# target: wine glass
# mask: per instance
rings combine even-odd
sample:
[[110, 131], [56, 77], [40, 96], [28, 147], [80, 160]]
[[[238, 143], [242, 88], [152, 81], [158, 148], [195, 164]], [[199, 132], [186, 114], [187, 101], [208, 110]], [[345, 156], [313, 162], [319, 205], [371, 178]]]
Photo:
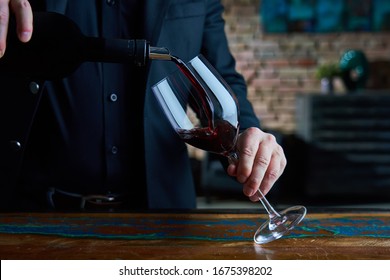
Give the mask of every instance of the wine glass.
[[[160, 105], [175, 131], [183, 141], [193, 146], [209, 152], [219, 154], [227, 157], [229, 161], [237, 161], [239, 156], [236, 149], [236, 144], [239, 131], [239, 108], [237, 100], [232, 90], [216, 70], [201, 54], [186, 63], [172, 55], [172, 59], [181, 71], [177, 70], [154, 85], [152, 89]], [[294, 206], [277, 213], [259, 189], [257, 194], [269, 217], [257, 230], [254, 236], [254, 242], [258, 244], [268, 243], [281, 237], [287, 233], [305, 217], [307, 209], [303, 206]]]

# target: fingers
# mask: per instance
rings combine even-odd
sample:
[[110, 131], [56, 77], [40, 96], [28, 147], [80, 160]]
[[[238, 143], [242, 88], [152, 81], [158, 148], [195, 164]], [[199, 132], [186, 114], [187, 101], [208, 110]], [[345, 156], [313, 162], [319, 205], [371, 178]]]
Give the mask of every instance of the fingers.
[[0, 57], [2, 57], [5, 51], [6, 47], [6, 42], [8, 27], [9, 18], [10, 14], [9, 9], [9, 0], [0, 0]]
[[267, 194], [274, 184], [282, 174], [286, 166], [287, 162], [282, 148], [277, 142], [275, 138], [272, 134], [266, 133], [256, 128], [250, 128], [241, 135], [237, 147], [239, 151], [240, 159], [237, 166], [229, 167], [228, 171], [231, 176], [234, 172], [238, 181], [243, 184], [243, 193], [253, 201], [258, 200], [257, 190], [259, 189], [265, 195]]
[[6, 48], [6, 41], [8, 32], [9, 23], [11, 12], [15, 14], [18, 38], [23, 42], [28, 42], [31, 38], [33, 27], [33, 17], [32, 10], [30, 4], [27, 0], [0, 0], [0, 58], [4, 55]]
[[25, 42], [29, 41], [32, 35], [33, 27], [33, 15], [32, 10], [30, 4], [27, 0], [11, 0], [10, 3], [11, 10], [14, 12], [16, 20], [18, 37], [20, 41]]

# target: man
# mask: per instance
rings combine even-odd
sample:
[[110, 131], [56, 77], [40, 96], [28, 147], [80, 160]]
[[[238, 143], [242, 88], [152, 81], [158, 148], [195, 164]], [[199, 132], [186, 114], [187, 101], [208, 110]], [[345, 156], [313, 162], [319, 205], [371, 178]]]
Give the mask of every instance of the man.
[[[172, 62], [153, 61], [144, 69], [127, 64], [85, 63], [70, 76], [62, 80], [42, 81], [12, 77], [0, 77], [2, 101], [0, 106], [1, 144], [0, 182], [3, 195], [1, 205], [5, 209], [45, 209], [47, 203], [57, 209], [67, 208], [71, 209], [119, 205], [124, 209], [195, 209], [195, 191], [186, 145], [174, 132], [151, 92], [151, 86], [176, 69]], [[19, 39], [25, 43], [34, 35], [32, 10], [42, 10], [58, 12], [66, 15], [77, 23], [85, 35], [112, 38], [145, 38], [154, 46], [165, 47], [186, 62], [201, 53], [211, 62], [237, 95], [240, 106], [241, 133], [238, 140], [239, 162], [227, 166], [227, 172], [243, 184], [243, 193], [253, 200], [259, 200], [255, 194], [258, 187], [266, 194], [285, 169], [286, 161], [282, 148], [277, 144], [274, 137], [260, 130], [258, 121], [247, 98], [245, 81], [235, 70], [235, 62], [229, 50], [222, 17], [223, 7], [219, 0], [155, 0], [151, 1], [89, 0], [0, 0], [0, 54], [6, 53], [6, 32], [16, 32], [7, 28], [10, 14], [15, 14]]]

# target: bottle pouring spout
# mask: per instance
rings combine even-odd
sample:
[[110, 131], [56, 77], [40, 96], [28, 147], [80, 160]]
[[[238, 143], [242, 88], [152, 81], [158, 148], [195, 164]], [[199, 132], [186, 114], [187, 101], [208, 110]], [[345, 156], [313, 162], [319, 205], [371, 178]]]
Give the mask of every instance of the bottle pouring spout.
[[171, 60], [171, 54], [169, 49], [164, 47], [158, 47], [150, 46], [149, 51], [149, 57], [150, 59], [161, 60]]

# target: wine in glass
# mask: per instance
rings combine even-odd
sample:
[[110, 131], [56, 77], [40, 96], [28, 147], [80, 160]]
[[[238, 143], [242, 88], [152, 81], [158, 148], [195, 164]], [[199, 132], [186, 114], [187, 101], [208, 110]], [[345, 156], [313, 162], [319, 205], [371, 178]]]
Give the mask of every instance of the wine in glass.
[[[221, 76], [209, 62], [202, 55], [198, 55], [189, 62], [185, 63], [175, 56], [171, 56], [171, 60], [177, 64], [180, 70], [173, 73], [155, 84], [152, 89], [160, 105], [175, 131], [183, 141], [200, 149], [225, 156], [231, 161], [237, 161], [239, 156], [236, 149], [236, 144], [239, 131], [239, 108], [237, 100], [231, 89]], [[254, 236], [254, 243], [261, 244], [270, 242], [281, 237], [287, 233], [305, 217], [307, 209], [303, 206], [294, 206], [277, 213], [259, 189], [257, 194], [269, 217], [257, 230]], [[191, 109], [193, 114], [188, 114]]]

